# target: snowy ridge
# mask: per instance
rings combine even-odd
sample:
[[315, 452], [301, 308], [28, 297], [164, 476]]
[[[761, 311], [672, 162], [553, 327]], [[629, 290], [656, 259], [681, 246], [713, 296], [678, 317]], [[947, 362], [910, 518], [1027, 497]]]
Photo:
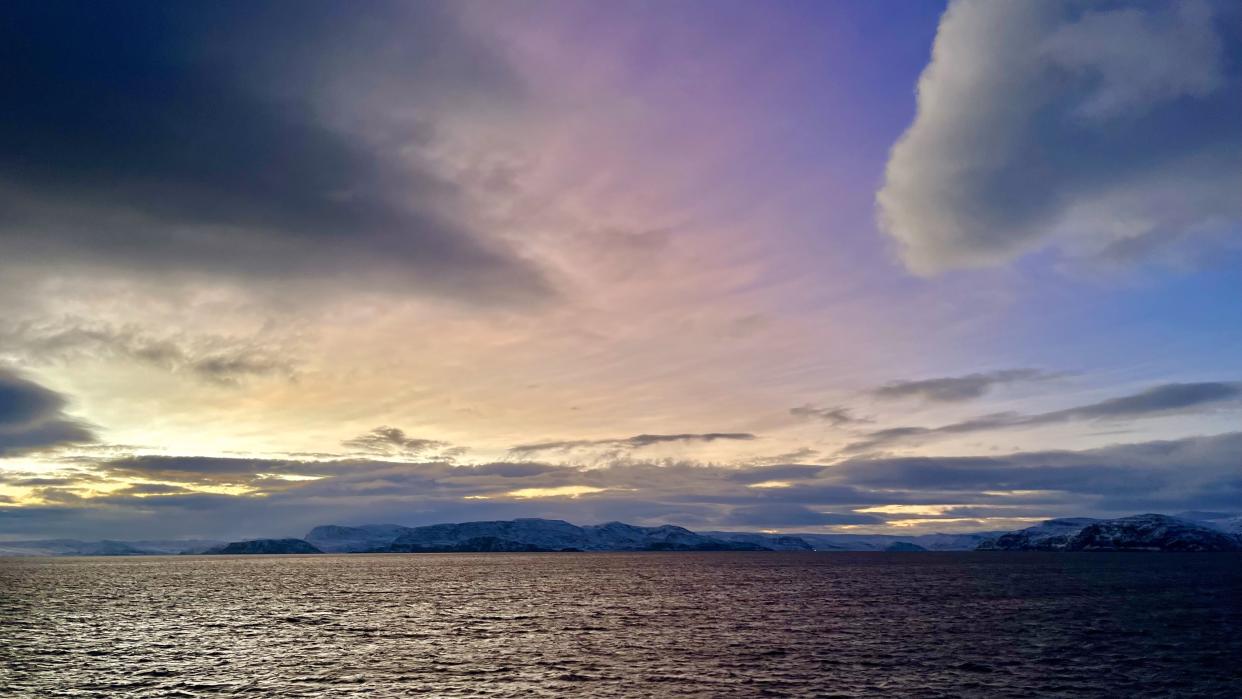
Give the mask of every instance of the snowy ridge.
[[1104, 520], [1076, 519], [1049, 520], [1033, 527], [1004, 534], [979, 546], [979, 550], [1058, 551], [1162, 551], [1207, 552], [1242, 551], [1242, 538], [1221, 528], [1203, 522], [1156, 514], [1143, 514], [1123, 518]]

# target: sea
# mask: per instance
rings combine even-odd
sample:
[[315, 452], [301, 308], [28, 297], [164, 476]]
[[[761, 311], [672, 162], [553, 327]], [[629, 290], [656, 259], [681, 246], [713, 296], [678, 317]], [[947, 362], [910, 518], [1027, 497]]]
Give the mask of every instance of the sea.
[[0, 696], [19, 697], [1242, 697], [1242, 554], [974, 553], [786, 553], [665, 553], [421, 554], [0, 559]]

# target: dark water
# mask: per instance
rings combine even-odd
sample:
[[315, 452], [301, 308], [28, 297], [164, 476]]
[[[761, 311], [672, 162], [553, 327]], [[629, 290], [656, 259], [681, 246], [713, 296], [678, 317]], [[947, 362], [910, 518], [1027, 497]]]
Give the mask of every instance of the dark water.
[[228, 695], [298, 697], [479, 696], [667, 697], [850, 696], [953, 697], [1053, 696], [1076, 697], [1242, 697], [1242, 556], [1225, 554], [722, 554], [483, 554], [269, 557], [173, 557], [106, 559], [0, 559], [0, 692], [6, 696], [201, 697]]

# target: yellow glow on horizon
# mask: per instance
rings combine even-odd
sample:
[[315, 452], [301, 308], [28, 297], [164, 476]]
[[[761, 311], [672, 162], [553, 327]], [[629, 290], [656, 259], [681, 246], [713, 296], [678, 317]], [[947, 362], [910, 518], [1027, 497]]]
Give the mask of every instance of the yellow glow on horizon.
[[546, 488], [524, 488], [505, 493], [506, 496], [524, 499], [550, 497], [563, 497], [576, 498], [582, 495], [603, 492], [605, 488], [577, 485], [579, 486], [565, 486]]
[[957, 505], [911, 505], [891, 504], [857, 509], [853, 510], [860, 513], [925, 515], [930, 516], [943, 515]]
[[982, 518], [968, 517], [966, 518], [911, 519], [889, 520], [885, 524], [895, 527], [907, 528], [921, 526], [932, 527], [947, 523], [955, 523], [970, 522], [975, 523], [998, 522], [1031, 522], [1044, 521], [1045, 517], [1016, 517], [994, 518]]
[[792, 483], [785, 481], [780, 481], [774, 480], [772, 481], [766, 481], [750, 484], [748, 488], [787, 488], [792, 487]]

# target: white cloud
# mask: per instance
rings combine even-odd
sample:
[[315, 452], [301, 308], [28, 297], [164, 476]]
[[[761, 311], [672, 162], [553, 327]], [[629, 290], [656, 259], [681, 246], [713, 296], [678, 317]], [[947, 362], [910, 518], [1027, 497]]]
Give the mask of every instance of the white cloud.
[[892, 150], [883, 187], [877, 197], [881, 226], [898, 242], [902, 258], [913, 271], [924, 274], [1002, 263], [1052, 243], [1073, 254], [1120, 254], [1200, 232], [1236, 229], [1242, 218], [1242, 85], [1238, 64], [1242, 48], [1242, 8], [1222, 3], [1111, 3], [1103, 7], [1046, 0], [1003, 2], [961, 0], [952, 4], [941, 21], [930, 62], [919, 81], [917, 118]]

